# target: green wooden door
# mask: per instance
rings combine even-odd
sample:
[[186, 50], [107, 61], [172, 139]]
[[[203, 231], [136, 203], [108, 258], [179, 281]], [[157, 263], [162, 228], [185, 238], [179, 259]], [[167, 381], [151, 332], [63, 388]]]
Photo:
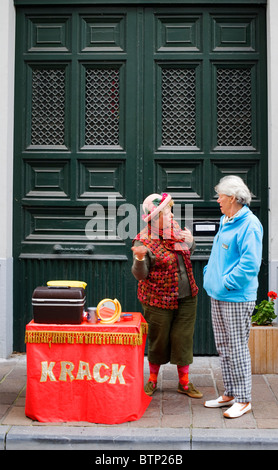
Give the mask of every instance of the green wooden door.
[[138, 199], [137, 187], [138, 159], [137, 67], [138, 55], [136, 36], [137, 24], [136, 10], [125, 8], [52, 8], [17, 9], [16, 131], [15, 154], [15, 227], [14, 235], [15, 265], [15, 319], [14, 323], [15, 347], [22, 350], [25, 324], [32, 318], [31, 298], [33, 289], [51, 279], [74, 279], [87, 281], [87, 305], [95, 305], [104, 297], [119, 298], [125, 310], [135, 308], [136, 286], [130, 274], [130, 240], [120, 236], [117, 230], [119, 222], [124, 219], [124, 204], [137, 205]]
[[[267, 177], [265, 63], [265, 21], [263, 8], [160, 7], [52, 7], [17, 9], [17, 22], [15, 128], [14, 244], [14, 349], [23, 351], [25, 325], [32, 317], [31, 297], [33, 289], [51, 279], [79, 279], [87, 282], [87, 305], [94, 305], [103, 297], [117, 297], [126, 311], [137, 310], [136, 282], [131, 275], [131, 239], [140, 228], [140, 205], [145, 196], [152, 192], [170, 192], [181, 209], [181, 218], [185, 219], [186, 206], [192, 206], [194, 221], [217, 221], [220, 216], [212, 189], [222, 175], [232, 173], [241, 175], [251, 188], [254, 195], [253, 209], [268, 227], [263, 209], [267, 207], [266, 191]], [[195, 354], [211, 354], [215, 352], [210, 320], [208, 299], [202, 290], [202, 269], [207, 260], [213, 238], [210, 233], [196, 233], [197, 248], [194, 258], [194, 268], [200, 291], [195, 346]], [[265, 286], [267, 258], [261, 282]]]
[[210, 302], [202, 287], [202, 273], [210, 252], [214, 234], [221, 214], [216, 199], [214, 189], [220, 178], [228, 174], [235, 174], [243, 178], [253, 193], [252, 209], [262, 221], [264, 228], [264, 256], [260, 278], [260, 291], [266, 296], [268, 264], [267, 255], [267, 129], [266, 98], [265, 8], [224, 7], [191, 7], [184, 8], [148, 8], [145, 13], [145, 55], [144, 110], [145, 114], [144, 143], [144, 194], [155, 192], [170, 192], [180, 209], [177, 213], [181, 218], [181, 223], [188, 226], [188, 218], [193, 217], [193, 224], [188, 228], [192, 228], [198, 245], [193, 258], [195, 276], [200, 289], [194, 348], [195, 354], [209, 354], [216, 350], [211, 329]]

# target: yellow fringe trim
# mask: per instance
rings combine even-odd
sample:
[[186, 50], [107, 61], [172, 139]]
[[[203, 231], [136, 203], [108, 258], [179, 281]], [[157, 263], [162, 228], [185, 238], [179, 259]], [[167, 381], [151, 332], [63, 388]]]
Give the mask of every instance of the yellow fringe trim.
[[49, 348], [53, 344], [92, 344], [103, 345], [107, 344], [118, 345], [124, 345], [139, 346], [143, 344], [143, 335], [148, 333], [148, 327], [147, 323], [141, 323], [140, 329], [140, 333], [99, 332], [78, 331], [34, 331], [26, 330], [25, 335], [25, 343], [35, 343], [39, 344], [44, 343], [49, 344]]

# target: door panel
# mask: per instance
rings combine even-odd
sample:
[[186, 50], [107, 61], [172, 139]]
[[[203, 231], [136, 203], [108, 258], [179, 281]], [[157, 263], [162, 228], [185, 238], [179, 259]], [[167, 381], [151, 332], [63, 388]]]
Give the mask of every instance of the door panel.
[[[194, 348], [195, 354], [214, 354], [215, 348], [212, 337], [209, 300], [202, 288], [202, 273], [209, 256], [213, 239], [221, 214], [219, 210], [214, 189], [220, 178], [228, 174], [235, 174], [243, 178], [253, 193], [252, 209], [262, 221], [265, 231], [263, 261], [260, 278], [260, 293], [267, 290], [267, 211], [262, 210], [267, 207], [267, 157], [265, 105], [266, 101], [265, 74], [265, 21], [263, 9], [225, 8], [200, 8], [192, 7], [185, 8], [157, 8], [148, 8], [145, 13], [146, 28], [144, 106], [145, 113], [144, 150], [144, 196], [153, 192], [168, 192], [173, 196], [181, 224], [193, 228], [197, 247], [192, 258], [196, 278], [200, 288]], [[200, 229], [203, 223], [209, 221], [212, 232]], [[193, 221], [187, 219], [191, 212]]]
[[[181, 210], [179, 214], [181, 224], [188, 224], [188, 206], [192, 207], [194, 222], [209, 221], [216, 226], [220, 216], [213, 189], [221, 176], [232, 173], [240, 175], [250, 187], [254, 196], [252, 207], [267, 229], [267, 218], [263, 209], [267, 207], [267, 173], [265, 59], [265, 8], [169, 7], [53, 7], [17, 8], [17, 23], [15, 126], [14, 246], [15, 295], [14, 332], [15, 349], [24, 350], [24, 326], [32, 318], [31, 297], [34, 288], [50, 279], [75, 278], [87, 281], [87, 305], [94, 305], [103, 297], [117, 297], [125, 310], [138, 310], [137, 285], [131, 274], [131, 242], [141, 225], [139, 208], [145, 196], [153, 192], [169, 192]], [[198, 245], [193, 260], [195, 274], [200, 290], [194, 354], [215, 354], [209, 311], [209, 300], [202, 288], [202, 270], [208, 259], [214, 234], [209, 232], [198, 232], [190, 221]], [[261, 288], [267, 285], [267, 245], [265, 241]]]
[[95, 305], [104, 297], [118, 297], [125, 310], [136, 310], [136, 282], [129, 273], [131, 260], [131, 240], [120, 236], [116, 229], [126, 213], [119, 208], [128, 203], [137, 207], [137, 153], [133, 150], [138, 148], [137, 88], [138, 84], [136, 31], [138, 22], [136, 8], [85, 8], [17, 9], [17, 38], [15, 174], [15, 215], [14, 248], [15, 270], [15, 319], [14, 323], [15, 349], [23, 350], [25, 325], [32, 317], [31, 297], [33, 289], [51, 279], [80, 278], [87, 282], [87, 305]]

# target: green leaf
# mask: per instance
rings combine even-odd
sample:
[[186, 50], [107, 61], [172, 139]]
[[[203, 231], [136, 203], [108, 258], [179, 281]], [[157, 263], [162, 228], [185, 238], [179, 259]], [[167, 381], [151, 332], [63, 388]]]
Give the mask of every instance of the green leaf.
[[260, 304], [255, 307], [255, 311], [256, 311], [252, 317], [252, 322], [257, 324], [258, 325], [267, 325], [271, 324], [276, 317], [277, 317], [274, 310], [274, 303], [273, 301], [263, 300]]

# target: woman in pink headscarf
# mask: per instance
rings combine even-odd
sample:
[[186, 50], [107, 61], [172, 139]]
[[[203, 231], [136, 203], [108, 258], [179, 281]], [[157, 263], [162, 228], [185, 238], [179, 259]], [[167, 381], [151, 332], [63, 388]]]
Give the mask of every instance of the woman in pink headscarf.
[[173, 205], [173, 200], [169, 194], [152, 194], [145, 199], [143, 205], [143, 218], [147, 225], [136, 237], [133, 243], [133, 260], [132, 273], [138, 281], [138, 298], [142, 304], [145, 318], [148, 323], [148, 355], [150, 370], [150, 376], [144, 391], [151, 396], [157, 389], [157, 381], [160, 365], [168, 362], [177, 365], [179, 379], [178, 392], [200, 399], [203, 395], [189, 381], [189, 366], [193, 361], [193, 339], [196, 314], [198, 289], [194, 278], [190, 256], [194, 249], [195, 245], [191, 232], [187, 229], [182, 230], [174, 219], [171, 209]]

